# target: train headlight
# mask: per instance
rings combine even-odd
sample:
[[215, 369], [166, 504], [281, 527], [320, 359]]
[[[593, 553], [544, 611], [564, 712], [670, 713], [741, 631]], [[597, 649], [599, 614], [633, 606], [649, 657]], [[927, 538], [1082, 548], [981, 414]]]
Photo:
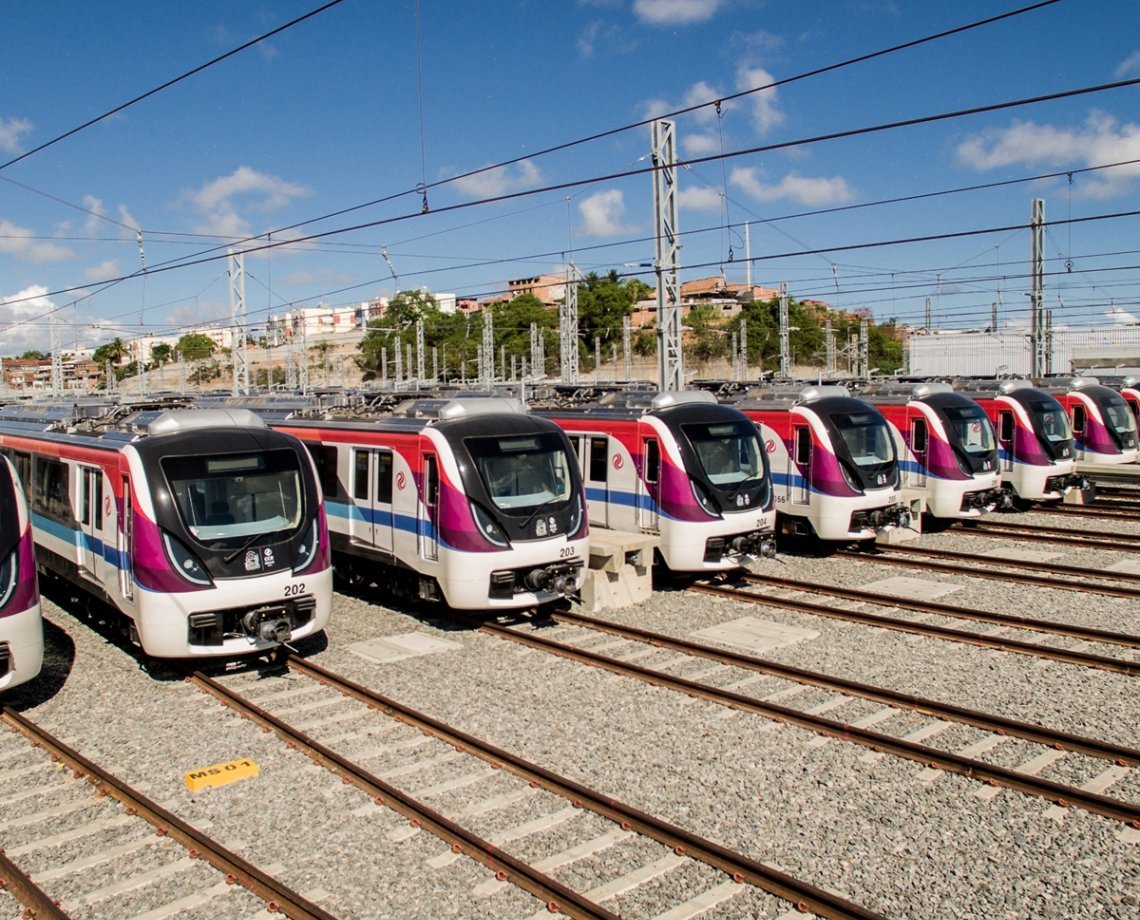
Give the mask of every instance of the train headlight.
[[202, 585], [213, 585], [212, 580], [202, 564], [184, 544], [169, 534], [163, 532], [163, 542], [169, 561], [180, 576], [192, 583]]
[[470, 506], [474, 520], [484, 538], [495, 545], [505, 547], [510, 545], [509, 539], [501, 527], [492, 519], [488, 513], [475, 503], [471, 501]]
[[318, 528], [318, 522], [315, 517], [308, 533], [298, 548], [297, 553], [297, 559], [293, 568], [293, 574], [301, 574], [310, 566], [316, 557], [320, 542], [320, 536]]
[[838, 464], [842, 472], [844, 478], [849, 487], [857, 494], [864, 494], [864, 489], [862, 484], [858, 478], [849, 468], [846, 462], [840, 459]]
[[577, 493], [570, 507], [570, 514], [569, 525], [566, 532], [569, 537], [573, 538], [582, 522], [583, 504], [581, 493]]
[[702, 509], [712, 516], [716, 517], [720, 517], [720, 510], [717, 506], [714, 500], [705, 487], [695, 479], [690, 479], [692, 493]]
[[0, 609], [4, 608], [11, 599], [16, 586], [19, 567], [18, 562], [18, 549], [13, 549], [0, 563]]

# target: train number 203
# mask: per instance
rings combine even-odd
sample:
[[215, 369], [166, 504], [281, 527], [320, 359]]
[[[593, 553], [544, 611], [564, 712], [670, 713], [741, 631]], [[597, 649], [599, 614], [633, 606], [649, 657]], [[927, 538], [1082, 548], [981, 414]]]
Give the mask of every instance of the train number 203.
[[304, 593], [305, 589], [305, 583], [286, 584], [284, 591], [284, 595], [287, 597], [300, 595]]

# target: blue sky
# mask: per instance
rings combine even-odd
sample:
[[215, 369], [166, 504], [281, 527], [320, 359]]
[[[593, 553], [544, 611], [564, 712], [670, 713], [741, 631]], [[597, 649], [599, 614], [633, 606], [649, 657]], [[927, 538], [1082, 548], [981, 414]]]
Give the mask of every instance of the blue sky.
[[226, 246], [274, 246], [246, 256], [246, 311], [252, 326], [290, 306], [344, 305], [414, 287], [487, 298], [513, 278], [562, 271], [571, 259], [582, 271], [634, 273], [653, 258], [652, 181], [647, 168], [651, 133], [645, 119], [702, 105], [675, 118], [678, 154], [699, 161], [679, 171], [682, 280], [722, 274], [744, 282], [749, 254], [755, 284], [788, 284], [792, 295], [922, 325], [927, 297], [937, 325], [985, 326], [996, 302], [1004, 325], [1027, 322], [1031, 199], [1044, 198], [1047, 223], [1045, 238], [1045, 300], [1059, 326], [1135, 322], [1140, 315], [1140, 218], [1140, 162], [1140, 145], [1140, 85], [830, 140], [814, 138], [1140, 78], [1140, 5], [1133, 0], [1064, 0], [1011, 18], [734, 99], [727, 97], [1031, 5], [1029, 1], [948, 3], [863, 0], [523, 0], [495, 3], [347, 0], [27, 157], [22, 155], [322, 5], [318, 0], [227, 2], [8, 0], [0, 42], [0, 355], [47, 347], [52, 310], [65, 348], [229, 318]]

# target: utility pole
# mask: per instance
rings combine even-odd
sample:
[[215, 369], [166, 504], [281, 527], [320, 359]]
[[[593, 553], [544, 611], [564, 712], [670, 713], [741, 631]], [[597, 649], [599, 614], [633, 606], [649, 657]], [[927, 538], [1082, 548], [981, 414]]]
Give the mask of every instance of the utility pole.
[[425, 353], [424, 330], [424, 322], [422, 318], [417, 318], [415, 322], [416, 350], [417, 386], [421, 386], [425, 378]]
[[1043, 247], [1044, 203], [1043, 199], [1033, 199], [1031, 205], [1031, 272], [1032, 286], [1030, 295], [1031, 301], [1030, 341], [1031, 347], [1031, 376], [1035, 379], [1045, 376], [1048, 360], [1046, 354], [1046, 339], [1043, 318]]
[[748, 354], [747, 323], [746, 319], [741, 318], [739, 325], [739, 346], [740, 380], [747, 381], [748, 377]]
[[493, 318], [489, 308], [484, 311], [483, 317], [482, 342], [482, 369], [481, 384], [489, 387], [493, 385], [495, 377], [494, 360], [494, 347]]
[[661, 393], [684, 389], [679, 272], [678, 218], [674, 122], [658, 120], [652, 123], [652, 157], [654, 168], [653, 197], [656, 229], [656, 254], [657, 294], [659, 314], [658, 386]]
[[779, 301], [779, 329], [780, 351], [780, 378], [787, 379], [790, 375], [790, 340], [788, 295], [786, 282], [781, 282]]
[[829, 376], [834, 376], [836, 368], [836, 342], [830, 318], [825, 321], [825, 335], [826, 365]]
[[64, 385], [60, 339], [58, 310], [53, 310], [50, 315], [50, 331], [51, 365], [50, 373], [53, 396], [59, 398], [63, 396]]
[[932, 324], [932, 305], [931, 298], [927, 297], [925, 300], [925, 318], [924, 327], [927, 332], [930, 331]]
[[250, 395], [249, 372], [245, 342], [246, 314], [245, 297], [244, 252], [235, 252], [231, 249], [228, 254], [229, 262], [231, 321], [232, 396]]
[[629, 383], [632, 379], [631, 348], [631, 320], [628, 315], [623, 318], [623, 349], [625, 380]]
[[579, 371], [578, 334], [578, 300], [577, 271], [572, 262], [567, 265], [567, 278], [564, 297], [559, 313], [560, 349], [560, 373], [563, 384], [577, 384]]
[[860, 324], [860, 358], [861, 372], [864, 380], [870, 380], [871, 374], [869, 359], [869, 318], [863, 317]]

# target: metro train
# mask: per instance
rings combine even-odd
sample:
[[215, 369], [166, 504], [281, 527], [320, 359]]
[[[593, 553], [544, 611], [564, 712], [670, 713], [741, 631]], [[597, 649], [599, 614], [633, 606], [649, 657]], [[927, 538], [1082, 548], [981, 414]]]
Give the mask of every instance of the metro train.
[[556, 387], [530, 400], [531, 413], [555, 422], [570, 438], [584, 479], [591, 526], [659, 535], [658, 553], [665, 566], [676, 573], [735, 569], [749, 559], [775, 555], [773, 494], [766, 456], [749, 420], [735, 408], [719, 405], [710, 393], [699, 391], [665, 392], [634, 388], [569, 387]]
[[1129, 376], [1122, 379], [1119, 390], [1126, 403], [1130, 408], [1138, 426], [1140, 426], [1140, 377], [1133, 376]]
[[330, 619], [332, 576], [327, 528], [314, 466], [297, 440], [271, 429], [249, 411], [194, 409], [159, 403], [117, 406], [103, 399], [84, 402], [16, 404], [0, 409], [0, 448], [19, 472], [28, 496], [40, 575], [61, 579], [122, 614], [129, 639], [154, 658], [188, 658], [262, 653], [322, 631]]
[[809, 535], [824, 541], [871, 540], [891, 528], [913, 528], [918, 526], [922, 500], [904, 501], [896, 450], [886, 420], [874, 406], [853, 397], [845, 387], [836, 385], [721, 387], [721, 398], [744, 413], [757, 427], [770, 460], [778, 521], [781, 533]]
[[0, 456], [0, 691], [11, 689], [36, 677], [42, 668], [44, 640], [36, 572], [34, 545], [30, 520], [21, 484], [14, 467], [7, 458]]
[[1073, 434], [1076, 460], [1107, 464], [1134, 463], [1140, 453], [1137, 441], [1137, 420], [1122, 393], [1102, 384], [1096, 377], [1073, 377], [1060, 382], [1043, 381], [1042, 389], [1056, 399], [1067, 411]]
[[337, 573], [351, 583], [370, 583], [386, 571], [385, 584], [409, 596], [442, 601], [454, 609], [518, 609], [550, 602], [578, 591], [588, 557], [588, 524], [581, 481], [567, 437], [552, 422], [528, 416], [518, 400], [490, 396], [457, 398], [419, 396], [398, 401], [391, 397], [351, 408], [317, 407], [279, 413], [271, 399], [249, 404], [254, 411], [264, 413], [272, 428], [297, 437], [311, 452], [323, 488]]
[[1011, 504], [1008, 494], [1002, 490], [995, 431], [985, 412], [974, 400], [953, 391], [948, 383], [932, 382], [912, 384], [874, 384], [861, 389], [858, 396], [878, 409], [889, 424], [899, 458], [903, 488], [919, 490], [924, 495], [927, 514], [936, 519], [972, 518]]
[[973, 380], [957, 380], [953, 384], [955, 391], [976, 401], [986, 413], [995, 427], [1003, 485], [1015, 498], [1024, 501], [1053, 501], [1062, 499], [1068, 491], [1090, 489], [1088, 481], [1076, 472], [1076, 459], [1071, 428], [1064, 408], [1053, 396], [1032, 386], [1027, 380]]

